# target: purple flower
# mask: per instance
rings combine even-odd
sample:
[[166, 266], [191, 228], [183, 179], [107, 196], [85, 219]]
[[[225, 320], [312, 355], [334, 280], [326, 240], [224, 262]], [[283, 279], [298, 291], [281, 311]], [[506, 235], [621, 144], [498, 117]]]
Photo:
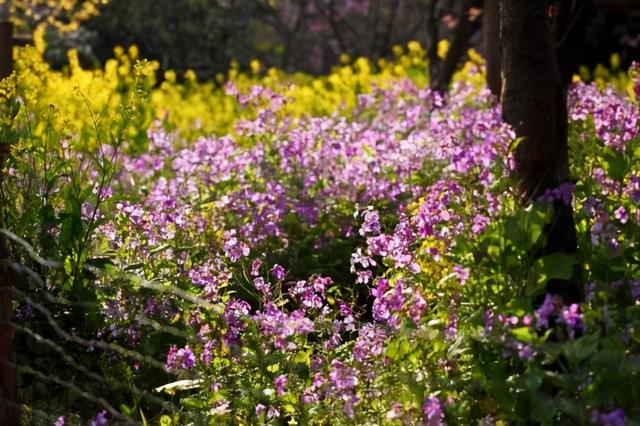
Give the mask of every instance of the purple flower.
[[454, 308], [450, 308], [449, 318], [447, 323], [444, 329], [445, 338], [450, 341], [455, 339], [457, 335], [457, 314]]
[[370, 358], [380, 356], [384, 350], [384, 342], [387, 336], [386, 332], [382, 327], [370, 324], [366, 324], [359, 330], [359, 336], [354, 345], [353, 352], [354, 360], [361, 362]]
[[235, 262], [242, 257], [248, 256], [250, 252], [250, 248], [243, 242], [239, 240], [236, 236], [236, 230], [231, 230], [229, 231], [225, 231], [223, 235], [224, 241], [224, 251], [231, 261]]
[[545, 298], [543, 303], [538, 310], [535, 311], [537, 321], [537, 325], [542, 328], [549, 328], [549, 320], [551, 316], [555, 313], [556, 309], [554, 298], [551, 294], [546, 294]]
[[98, 413], [92, 421], [90, 426], [98, 426], [107, 425], [108, 423], [107, 416], [107, 412], [106, 410], [102, 410], [102, 411]]
[[284, 269], [281, 265], [277, 264], [276, 264], [272, 267], [271, 272], [272, 276], [278, 280], [278, 281], [283, 280], [286, 274], [286, 273]]
[[575, 189], [575, 185], [571, 183], [565, 182], [560, 184], [557, 188], [547, 189], [541, 197], [542, 201], [552, 202], [557, 200], [561, 200], [565, 205], [569, 205], [571, 203]]
[[266, 410], [266, 406], [260, 403], [258, 403], [255, 407], [255, 413], [256, 417], [258, 417], [262, 415], [265, 411]]
[[269, 284], [265, 282], [265, 281], [262, 277], [258, 277], [254, 279], [254, 284], [256, 288], [266, 296], [270, 295], [270, 289]]
[[238, 300], [232, 300], [227, 303], [223, 317], [225, 319], [227, 326], [227, 331], [223, 336], [223, 342], [227, 345], [241, 345], [241, 340], [240, 335], [244, 328], [243, 318], [249, 314], [250, 310], [250, 306], [246, 301]]
[[210, 340], [205, 343], [202, 354], [201, 354], [200, 358], [204, 365], [208, 365], [212, 362], [213, 358], [213, 351], [215, 344], [215, 340]]
[[168, 370], [180, 368], [189, 369], [195, 367], [196, 363], [196, 359], [194, 354], [191, 350], [187, 344], [184, 348], [179, 349], [174, 345], [172, 345], [169, 350], [167, 356], [166, 367]]
[[457, 276], [461, 285], [464, 285], [469, 278], [470, 276], [470, 270], [467, 268], [462, 267], [457, 265], [456, 265], [451, 269], [453, 269], [453, 273]]
[[564, 309], [562, 315], [563, 319], [570, 331], [570, 334], [573, 335], [576, 330], [582, 329], [583, 325], [583, 316], [581, 312], [578, 304], [573, 304]]
[[274, 384], [276, 388], [276, 393], [279, 397], [285, 393], [285, 388], [287, 384], [288, 381], [287, 376], [283, 374], [278, 376], [274, 379]]
[[632, 62], [629, 72], [630, 75], [633, 80], [633, 87], [636, 98], [640, 100], [640, 63], [636, 62]]
[[280, 413], [278, 409], [274, 406], [270, 406], [268, 410], [267, 417], [269, 419], [277, 418], [280, 417]]
[[595, 412], [593, 417], [595, 421], [600, 423], [603, 426], [626, 426], [626, 419], [625, 414], [623, 409], [617, 409], [607, 414]]
[[485, 333], [490, 333], [493, 329], [493, 327], [494, 313], [492, 309], [486, 309], [484, 315], [484, 327]]
[[353, 368], [345, 367], [343, 363], [337, 360], [332, 360], [331, 365], [332, 369], [330, 373], [330, 379], [335, 388], [339, 390], [346, 390], [354, 388], [358, 383], [358, 379], [356, 375], [357, 371]]
[[534, 357], [535, 353], [532, 346], [531, 345], [519, 343], [517, 346], [518, 354], [519, 357], [524, 360], [530, 360]]
[[293, 350], [297, 347], [295, 343], [288, 340], [291, 336], [302, 335], [312, 332], [314, 325], [312, 321], [304, 316], [303, 312], [299, 310], [294, 311], [289, 315], [284, 312], [274, 304], [269, 302], [264, 305], [262, 312], [257, 312], [253, 318], [257, 323], [261, 331], [264, 335], [274, 339], [274, 345], [279, 349]]
[[426, 423], [427, 426], [443, 426], [447, 424], [444, 421], [444, 417], [443, 406], [440, 400], [436, 396], [431, 396], [425, 400], [422, 408]]
[[55, 426], [63, 426], [65, 425], [65, 421], [64, 416], [59, 416], [61, 417], [58, 417], [54, 425]]
[[366, 211], [363, 216], [364, 216], [364, 222], [361, 227], [359, 231], [360, 235], [364, 236], [368, 234], [379, 234], [381, 231], [379, 220], [379, 213], [375, 210], [371, 209]]
[[258, 259], [256, 259], [252, 262], [251, 267], [251, 274], [253, 277], [257, 277], [259, 274], [259, 270], [261, 266], [261, 261]]
[[620, 221], [623, 224], [627, 223], [628, 219], [628, 215], [624, 207], [620, 206], [619, 208], [614, 211], [614, 217]]
[[472, 231], [474, 234], [478, 234], [482, 232], [489, 224], [490, 223], [490, 219], [483, 215], [479, 214], [473, 217]]

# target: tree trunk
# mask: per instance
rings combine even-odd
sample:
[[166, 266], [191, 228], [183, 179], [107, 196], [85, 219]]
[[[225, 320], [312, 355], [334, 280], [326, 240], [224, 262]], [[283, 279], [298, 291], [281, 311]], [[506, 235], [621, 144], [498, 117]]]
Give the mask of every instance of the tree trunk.
[[428, 61], [429, 81], [431, 87], [433, 88], [435, 82], [438, 77], [438, 71], [440, 59], [438, 56], [438, 51], [437, 47], [439, 40], [439, 20], [437, 14], [437, 0], [430, 0], [427, 4], [425, 12], [426, 16], [427, 40], [426, 53]]
[[9, 0], [5, 0], [4, 3], [0, 4], [0, 80], [10, 75], [13, 69], [13, 58], [12, 54], [13, 38], [13, 25], [10, 21], [9, 16]]
[[489, 88], [494, 95], [499, 98], [501, 93], [501, 83], [500, 36], [500, 0], [485, 0], [483, 10], [483, 36], [487, 83]]
[[466, 58], [470, 40], [473, 35], [480, 28], [480, 19], [475, 19], [469, 16], [469, 10], [474, 1], [465, 1], [462, 6], [462, 10], [459, 15], [458, 22], [450, 44], [449, 50], [442, 62], [437, 78], [432, 87], [437, 90], [443, 92], [447, 90], [452, 80], [454, 74], [462, 61]]
[[[518, 137], [523, 138], [515, 150], [517, 187], [523, 203], [527, 204], [539, 198], [547, 189], [554, 188], [569, 180], [567, 130], [568, 124], [566, 87], [559, 69], [546, 0], [502, 0], [501, 6], [502, 74], [502, 107], [505, 121], [512, 125]], [[545, 231], [546, 242], [540, 252], [532, 254], [537, 257], [557, 252], [574, 253], [578, 250], [572, 208], [559, 201], [554, 203], [555, 217]], [[552, 280], [547, 285], [548, 291], [562, 296], [566, 303], [575, 303], [581, 300], [580, 286], [575, 282]]]
[[[13, 351], [13, 346], [14, 330], [11, 324], [13, 311], [12, 306], [12, 299], [13, 287], [15, 280], [15, 276], [12, 270], [6, 266], [0, 266], [0, 426], [13, 426], [18, 425], [18, 412], [16, 404], [17, 398], [17, 389], [15, 363], [15, 359]], [[3, 237], [0, 241], [0, 261], [10, 260], [5, 240]]]
[[[14, 330], [11, 324], [13, 311], [12, 304], [12, 298], [15, 276], [13, 271], [5, 264], [10, 258], [6, 239], [0, 235], [0, 262], [5, 261], [0, 266], [0, 426], [15, 426], [19, 424], [17, 403], [17, 386], [15, 364], [13, 349]], [[12, 49], [13, 45], [13, 26], [9, 19], [9, 0], [5, 0], [0, 6], [0, 79], [4, 78], [11, 74], [13, 67]], [[3, 167], [5, 159], [8, 154], [9, 146], [5, 143], [0, 143], [0, 171]], [[4, 227], [4, 219], [0, 210], [0, 227]]]

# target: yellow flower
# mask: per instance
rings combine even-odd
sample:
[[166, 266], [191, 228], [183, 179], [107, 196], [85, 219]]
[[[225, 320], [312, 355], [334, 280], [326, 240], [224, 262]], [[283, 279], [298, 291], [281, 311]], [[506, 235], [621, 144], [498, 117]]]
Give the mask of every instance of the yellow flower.
[[450, 46], [450, 42], [448, 40], [444, 39], [438, 42], [437, 47], [437, 53], [439, 58], [444, 59], [446, 56], [448, 52]]
[[197, 77], [195, 72], [193, 70], [189, 69], [184, 74], [185, 81], [186, 80], [192, 82], [193, 82], [197, 81]]
[[250, 67], [253, 74], [257, 74], [260, 72], [261, 66], [260, 62], [257, 60], [255, 59], [250, 62]]
[[408, 50], [410, 53], [414, 53], [414, 54], [422, 52], [422, 48], [420, 44], [420, 43], [414, 40], [415, 41], [410, 41], [407, 45]]

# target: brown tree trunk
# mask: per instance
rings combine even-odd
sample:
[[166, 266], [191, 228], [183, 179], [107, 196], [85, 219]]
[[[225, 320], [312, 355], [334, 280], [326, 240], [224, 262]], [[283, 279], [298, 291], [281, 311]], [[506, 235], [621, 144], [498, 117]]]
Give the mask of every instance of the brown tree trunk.
[[13, 25], [4, 14], [1, 10], [0, 13], [0, 80], [10, 75], [13, 69], [12, 43], [13, 39]]
[[[501, 0], [502, 77], [502, 107], [505, 121], [513, 126], [518, 137], [523, 138], [517, 147], [515, 154], [518, 191], [525, 205], [534, 201], [548, 189], [557, 187], [569, 179], [567, 129], [568, 125], [566, 87], [559, 68], [546, 0]], [[577, 241], [572, 209], [561, 202], [555, 202], [555, 217], [545, 231], [546, 242], [541, 251], [533, 256], [538, 257], [556, 252], [575, 253], [577, 249]], [[548, 283], [548, 291], [562, 296], [566, 303], [575, 303], [581, 299], [580, 286], [575, 282], [552, 280]]]
[[486, 68], [486, 74], [488, 87], [495, 96], [499, 98], [501, 93], [501, 71], [500, 48], [500, 0], [485, 0], [483, 10], [483, 37]]
[[430, 0], [427, 4], [425, 12], [426, 16], [427, 41], [426, 52], [428, 63], [429, 78], [430, 86], [433, 88], [435, 82], [438, 77], [438, 71], [440, 60], [437, 47], [440, 38], [439, 31], [439, 19], [436, 13], [438, 4], [437, 0]]
[[[0, 262], [4, 263], [0, 265], [0, 426], [16, 426], [19, 422], [19, 413], [16, 405], [17, 399], [17, 387], [14, 352], [13, 347], [14, 330], [11, 324], [13, 311], [12, 306], [12, 298], [15, 276], [13, 272], [7, 265], [10, 257], [6, 239], [0, 235]], [[9, 1], [5, 0], [0, 7], [0, 79], [4, 78], [11, 74], [13, 67], [12, 49], [13, 45], [13, 26], [9, 19]], [[3, 142], [0, 146], [0, 171], [4, 165], [4, 161], [8, 155], [9, 145]], [[0, 227], [4, 227], [4, 219], [0, 209]]]
[[[17, 396], [17, 389], [15, 363], [15, 359], [13, 351], [13, 346], [14, 330], [11, 324], [12, 318], [12, 295], [15, 276], [12, 270], [6, 266], [0, 266], [0, 426], [14, 426], [18, 424], [18, 411], [16, 406]], [[5, 261], [9, 259], [6, 243], [5, 239], [0, 239], [0, 261]]]

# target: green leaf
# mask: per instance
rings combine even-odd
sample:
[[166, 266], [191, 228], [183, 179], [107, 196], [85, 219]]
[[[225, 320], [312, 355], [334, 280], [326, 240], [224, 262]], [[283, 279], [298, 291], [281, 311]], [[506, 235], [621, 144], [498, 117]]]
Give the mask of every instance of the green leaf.
[[203, 401], [193, 397], [187, 397], [185, 398], [181, 398], [180, 401], [181, 404], [186, 407], [197, 408], [201, 409], [206, 407], [208, 405]]
[[575, 256], [564, 254], [566, 253], [558, 252], [538, 259], [534, 267], [539, 275], [543, 275], [542, 280], [545, 281], [552, 278], [559, 279], [563, 279], [567, 280], [571, 278], [573, 274], [573, 267], [577, 262]]
[[586, 335], [576, 340], [570, 340], [564, 345], [563, 350], [566, 357], [576, 363], [580, 362], [588, 357], [597, 350], [600, 340], [600, 332], [595, 332], [597, 333]]
[[623, 153], [613, 149], [609, 149], [605, 151], [604, 156], [603, 167], [607, 173], [607, 175], [616, 180], [622, 181], [626, 175], [627, 167], [626, 161]]
[[143, 409], [139, 409], [139, 411], [141, 418], [143, 426], [148, 426], [148, 422], [142, 410]]
[[515, 215], [506, 218], [504, 223], [505, 229], [505, 235], [508, 241], [512, 242], [516, 246], [524, 249], [528, 249], [538, 242], [543, 233], [545, 227], [549, 221], [552, 211], [552, 207], [547, 203], [536, 203], [526, 210], [520, 210]]
[[573, 424], [585, 424], [587, 420], [587, 413], [585, 409], [578, 403], [569, 398], [559, 398], [557, 401], [560, 410], [567, 415], [571, 417]]
[[411, 346], [406, 339], [403, 338], [389, 343], [387, 347], [386, 354], [388, 356], [393, 360], [398, 360], [403, 358], [407, 354], [411, 351]]
[[68, 256], [67, 256], [64, 261], [64, 268], [65, 272], [69, 277], [72, 273], [72, 265], [71, 258]]
[[549, 424], [557, 412], [557, 407], [552, 398], [539, 392], [530, 392], [531, 398], [530, 400], [533, 420], [545, 424]]
[[296, 364], [297, 363], [309, 364], [310, 361], [309, 352], [300, 350], [296, 355], [293, 360]]
[[531, 342], [535, 340], [536, 338], [536, 334], [528, 327], [520, 327], [512, 330], [512, 334], [520, 341], [525, 342]]
[[534, 364], [530, 364], [526, 371], [523, 375], [522, 378], [524, 386], [530, 391], [534, 391], [538, 389], [541, 385], [543, 381], [544, 377], [544, 371], [541, 370], [540, 367]]

